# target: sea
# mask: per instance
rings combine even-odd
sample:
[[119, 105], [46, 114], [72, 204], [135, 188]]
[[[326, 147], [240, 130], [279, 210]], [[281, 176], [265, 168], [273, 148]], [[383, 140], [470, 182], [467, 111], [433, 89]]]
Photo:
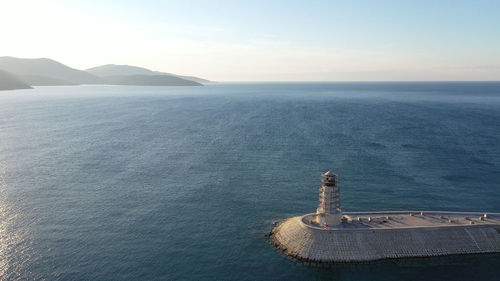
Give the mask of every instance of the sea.
[[330, 170], [339, 174], [342, 211], [428, 210], [500, 212], [500, 82], [450, 82], [298, 83], [217, 83], [199, 87], [159, 87], [91, 85], [50, 87], [0, 92], [0, 280], [399, 280], [500, 280], [500, 255], [496, 254], [382, 261], [358, 264], [338, 264], [327, 267], [304, 264], [289, 259], [270, 244], [268, 234], [275, 223], [289, 217], [314, 212], [317, 206], [321, 172]]

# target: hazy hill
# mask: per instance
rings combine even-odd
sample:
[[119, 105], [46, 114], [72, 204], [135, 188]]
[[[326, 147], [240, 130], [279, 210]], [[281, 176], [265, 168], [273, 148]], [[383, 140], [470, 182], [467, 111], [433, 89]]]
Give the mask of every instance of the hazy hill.
[[215, 82], [201, 78], [193, 76], [189, 76], [179, 75], [167, 73], [161, 73], [163, 74], [172, 75], [180, 78], [197, 82], [202, 84], [215, 83]]
[[5, 71], [0, 70], [0, 90], [4, 90], [25, 89], [30, 89], [31, 87], [27, 84], [19, 79], [15, 76]]
[[74, 69], [53, 60], [44, 58], [34, 59], [26, 59], [4, 56], [6, 57], [0, 57], [0, 69], [6, 70], [24, 79], [29, 85], [60, 85], [83, 84], [98, 84], [102, 83], [102, 79], [96, 76], [81, 70]]
[[103, 77], [107, 84], [116, 85], [133, 85], [156, 86], [203, 86], [200, 83], [188, 80], [173, 76], [165, 75], [124, 75], [120, 76], [109, 76]]
[[155, 75], [155, 72], [145, 68], [127, 65], [122, 65], [109, 64], [95, 67], [85, 70], [85, 71], [99, 77], [114, 76], [139, 75]]
[[211, 81], [204, 79], [192, 76], [185, 76], [168, 73], [162, 72], [153, 71], [145, 68], [134, 66], [127, 65], [123, 65], [107, 64], [109, 65], [104, 65], [88, 69], [86, 71], [94, 75], [101, 77], [114, 76], [137, 75], [161, 75], [172, 76], [201, 83], [210, 83]]
[[152, 71], [148, 69], [139, 67], [124, 65], [105, 65], [89, 69], [85, 71], [74, 69], [53, 60], [44, 58], [34, 59], [25, 59], [5, 56], [0, 58], [0, 68], [16, 76], [19, 81], [23, 81], [27, 84], [33, 86], [64, 85], [93, 84], [134, 85], [179, 86], [199, 86], [203, 84], [195, 81], [205, 82], [211, 82], [204, 79], [189, 76], [189, 80], [180, 76], [171, 74]]
[[78, 85], [78, 83], [74, 83], [52, 77], [45, 76], [39, 75], [23, 75], [19, 77], [24, 80], [22, 81], [28, 81], [30, 85], [35, 86], [54, 86], [73, 85]]

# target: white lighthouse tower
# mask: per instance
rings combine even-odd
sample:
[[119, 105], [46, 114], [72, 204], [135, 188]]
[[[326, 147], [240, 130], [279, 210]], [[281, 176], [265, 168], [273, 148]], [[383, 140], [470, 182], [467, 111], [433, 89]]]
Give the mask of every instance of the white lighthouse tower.
[[338, 182], [338, 175], [328, 171], [322, 174], [322, 184], [319, 190], [319, 204], [317, 210], [317, 215], [316, 222], [322, 225], [332, 226], [340, 224], [341, 222], [342, 215], [340, 207], [340, 188]]

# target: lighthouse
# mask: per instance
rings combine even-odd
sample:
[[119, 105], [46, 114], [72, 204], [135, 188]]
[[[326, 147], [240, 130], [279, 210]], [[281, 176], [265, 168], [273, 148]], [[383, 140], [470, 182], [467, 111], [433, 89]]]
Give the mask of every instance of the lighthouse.
[[340, 207], [340, 188], [338, 182], [338, 175], [328, 171], [322, 174], [321, 185], [319, 189], [319, 202], [316, 215], [317, 213], [316, 222], [322, 225], [331, 226], [337, 225], [341, 223], [342, 214]]

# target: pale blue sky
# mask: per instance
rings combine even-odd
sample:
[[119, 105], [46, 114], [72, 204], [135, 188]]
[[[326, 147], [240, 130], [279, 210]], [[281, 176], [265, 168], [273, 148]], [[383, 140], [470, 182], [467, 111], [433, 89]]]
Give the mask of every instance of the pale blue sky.
[[3, 37], [0, 54], [24, 57], [50, 57], [77, 68], [85, 68], [107, 63], [139, 65], [157, 70], [199, 76], [222, 81], [273, 81], [306, 80], [313, 81], [366, 80], [500, 80], [500, 1], [424, 1], [228, 1], [102, 1], [24, 1], [2, 1], [2, 10], [9, 11], [0, 20]]

